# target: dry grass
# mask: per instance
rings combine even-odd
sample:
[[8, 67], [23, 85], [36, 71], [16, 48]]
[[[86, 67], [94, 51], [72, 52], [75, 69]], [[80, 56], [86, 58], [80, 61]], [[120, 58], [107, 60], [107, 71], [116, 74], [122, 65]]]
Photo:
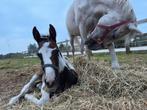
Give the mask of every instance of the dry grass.
[[[145, 61], [140, 61], [138, 57], [136, 61], [132, 60], [131, 64], [122, 64], [122, 66], [121, 70], [113, 71], [111, 70], [109, 62], [105, 61], [101, 61], [97, 62], [95, 60], [89, 61], [88, 61], [82, 57], [77, 57], [75, 62], [74, 64], [77, 71], [79, 75], [79, 80], [78, 84], [70, 89], [67, 90], [59, 96], [58, 97], [54, 97], [50, 100], [51, 101], [41, 108], [37, 107], [33, 104], [25, 101], [24, 100], [20, 103], [12, 107], [8, 107], [3, 109], [14, 110], [41, 110], [39, 109], [48, 110], [147, 110], [147, 64], [145, 63], [140, 63]], [[29, 69], [26, 71], [29, 72]], [[20, 90], [20, 85], [19, 88]]]

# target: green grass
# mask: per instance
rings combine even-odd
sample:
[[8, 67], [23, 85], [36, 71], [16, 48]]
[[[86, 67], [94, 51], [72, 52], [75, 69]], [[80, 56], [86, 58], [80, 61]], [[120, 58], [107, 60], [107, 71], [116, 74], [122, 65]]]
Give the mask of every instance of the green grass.
[[[128, 54], [122, 53], [117, 53], [117, 56], [120, 63], [125, 63], [130, 64], [132, 61], [139, 60], [145, 61], [143, 62], [147, 64], [147, 53], [135, 53], [137, 52]], [[94, 54], [94, 58], [98, 61], [103, 61], [101, 60], [111, 62], [111, 57], [108, 53], [105, 53], [101, 54]]]
[[[37, 58], [21, 58], [23, 59], [17, 58], [15, 58], [10, 59], [6, 59], [0, 60], [0, 69], [18, 69], [27, 67], [31, 67], [32, 66], [40, 63], [40, 60]], [[147, 53], [133, 53], [129, 54], [121, 53], [117, 53], [117, 56], [120, 63], [124, 63], [131, 64], [133, 60], [134, 61], [136, 60], [140, 60], [144, 61], [145, 64], [147, 64]], [[109, 54], [108, 53], [105, 53], [101, 54], [94, 54], [93, 57], [95, 59], [98, 61], [102, 61], [111, 62], [111, 58]]]
[[32, 66], [38, 64], [40, 63], [38, 62], [40, 62], [38, 58], [26, 58], [18, 59], [20, 58], [17, 58], [13, 59], [6, 59], [0, 60], [0, 69], [18, 69]]

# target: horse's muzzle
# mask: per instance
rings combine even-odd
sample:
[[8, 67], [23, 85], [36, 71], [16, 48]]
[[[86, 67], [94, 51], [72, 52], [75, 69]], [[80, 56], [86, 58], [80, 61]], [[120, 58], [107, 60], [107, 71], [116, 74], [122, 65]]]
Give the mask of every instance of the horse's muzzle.
[[88, 49], [93, 50], [98, 50], [103, 48], [103, 46], [102, 45], [97, 43], [94, 39], [89, 38], [89, 40], [88, 38], [85, 42], [85, 45], [87, 45]]

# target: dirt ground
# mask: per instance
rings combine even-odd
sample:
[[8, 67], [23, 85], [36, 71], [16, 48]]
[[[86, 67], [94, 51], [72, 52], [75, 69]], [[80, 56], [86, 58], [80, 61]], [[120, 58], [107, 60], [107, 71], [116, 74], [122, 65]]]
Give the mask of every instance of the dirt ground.
[[19, 92], [25, 83], [29, 80], [32, 75], [29, 69], [25, 68], [27, 69], [17, 70], [1, 70], [0, 73], [0, 107], [1, 107], [6, 104], [8, 103], [8, 101], [10, 98], [11, 97], [15, 95], [17, 94], [15, 93], [19, 93]]
[[34, 73], [38, 73], [40, 70], [40, 66], [38, 63], [37, 65], [33, 65], [30, 67], [21, 68], [17, 69], [1, 69], [0, 72], [0, 108], [6, 105], [11, 97], [12, 97], [18, 94], [24, 85], [30, 80]]

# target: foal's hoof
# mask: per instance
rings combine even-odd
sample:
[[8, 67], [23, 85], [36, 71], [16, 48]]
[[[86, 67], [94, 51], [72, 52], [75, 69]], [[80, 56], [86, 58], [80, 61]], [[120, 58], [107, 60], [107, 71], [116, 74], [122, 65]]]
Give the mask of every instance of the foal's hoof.
[[120, 67], [112, 67], [112, 70], [120, 70]]
[[15, 96], [16, 97], [11, 98], [8, 104], [8, 105], [12, 105], [17, 103], [18, 101], [19, 103], [19, 97]]

